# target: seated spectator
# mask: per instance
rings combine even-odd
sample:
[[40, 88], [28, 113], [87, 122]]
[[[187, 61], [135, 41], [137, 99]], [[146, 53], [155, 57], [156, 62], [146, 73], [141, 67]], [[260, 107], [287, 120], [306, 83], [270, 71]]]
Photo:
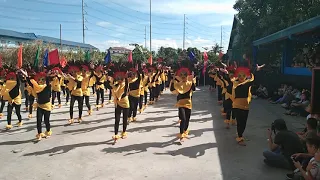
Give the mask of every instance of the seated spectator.
[[305, 117], [307, 117], [309, 113], [306, 110], [307, 107], [309, 106], [310, 102], [309, 103], [310, 93], [308, 91], [304, 91], [301, 96], [301, 100], [298, 102], [294, 102], [290, 104], [290, 106], [289, 110], [284, 114], [289, 115], [295, 116], [299, 115]]
[[300, 153], [292, 155], [292, 160], [294, 164], [294, 165], [297, 169], [291, 174], [287, 174], [287, 179], [302, 179], [300, 178], [307, 180], [320, 180], [320, 140], [318, 136], [314, 133], [311, 134], [306, 140], [307, 152], [309, 153]]
[[267, 88], [262, 85], [260, 85], [258, 89], [256, 91], [256, 95], [261, 98], [267, 98], [268, 96], [268, 92]]
[[[285, 121], [282, 119], [276, 119], [273, 124], [272, 129], [268, 129], [268, 140], [269, 150], [264, 151], [263, 153], [264, 159], [265, 157], [264, 162], [268, 165], [273, 167], [289, 169], [293, 170], [294, 168], [291, 158], [292, 155], [298, 153], [302, 153], [303, 151], [303, 147], [301, 142], [297, 134], [293, 132], [288, 130]], [[273, 141], [272, 134], [273, 134], [272, 130], [273, 130], [275, 131], [275, 136]]]
[[307, 121], [306, 128], [304, 131], [305, 132], [301, 132], [297, 133], [299, 137], [303, 142], [305, 141], [307, 136], [308, 136], [308, 134], [312, 133], [316, 133], [317, 131], [318, 122], [317, 119], [313, 118], [309, 118]]

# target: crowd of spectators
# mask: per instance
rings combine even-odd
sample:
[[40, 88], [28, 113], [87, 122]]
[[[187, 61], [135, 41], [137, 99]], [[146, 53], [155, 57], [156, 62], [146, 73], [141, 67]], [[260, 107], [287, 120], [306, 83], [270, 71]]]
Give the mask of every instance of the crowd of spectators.
[[254, 93], [253, 98], [257, 98], [268, 99], [270, 103], [279, 105], [287, 110], [284, 114], [292, 116], [299, 116], [306, 117], [307, 120], [305, 124], [305, 128], [300, 132], [294, 132], [288, 129], [285, 120], [281, 119], [278, 119], [273, 122], [271, 127], [268, 131], [268, 149], [263, 152], [264, 163], [271, 167], [287, 169], [292, 172], [287, 174], [287, 179], [302, 180], [320, 180], [320, 135], [319, 131], [320, 127], [320, 115], [312, 114], [310, 112], [310, 102], [311, 94], [309, 90], [301, 89], [286, 84], [282, 84], [276, 91], [269, 91], [267, 87], [263, 85], [260, 85], [254, 89]]
[[312, 47], [305, 47], [297, 52], [296, 56], [293, 59], [291, 67], [299, 67], [308, 68], [319, 67], [320, 65], [320, 45], [318, 44]]

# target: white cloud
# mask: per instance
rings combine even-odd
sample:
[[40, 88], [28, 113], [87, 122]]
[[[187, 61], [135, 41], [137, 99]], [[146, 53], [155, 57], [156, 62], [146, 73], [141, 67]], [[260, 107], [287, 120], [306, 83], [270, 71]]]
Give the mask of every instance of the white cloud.
[[99, 26], [106, 27], [108, 27], [112, 24], [110, 22], [102, 21], [95, 23]]

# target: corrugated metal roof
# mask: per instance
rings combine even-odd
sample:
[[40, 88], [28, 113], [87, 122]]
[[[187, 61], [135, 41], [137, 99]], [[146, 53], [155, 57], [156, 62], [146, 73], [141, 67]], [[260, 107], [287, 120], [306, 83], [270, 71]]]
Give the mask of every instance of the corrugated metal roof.
[[29, 40], [36, 40], [37, 37], [35, 37], [37, 36], [33, 34], [33, 36], [29, 34], [31, 33], [23, 33], [15, 31], [10, 30], [0, 29], [0, 36], [4, 36], [8, 37], [17, 38]]
[[[0, 29], [0, 36], [4, 36], [8, 37], [17, 38], [28, 40], [41, 40], [46, 43], [60, 44], [60, 39], [46, 36], [36, 35], [33, 33], [23, 33], [15, 31], [10, 30]], [[97, 48], [89, 44], [85, 44], [77, 42], [62, 40], [62, 44], [64, 45], [76, 47], [87, 48], [93, 49], [97, 49]]]

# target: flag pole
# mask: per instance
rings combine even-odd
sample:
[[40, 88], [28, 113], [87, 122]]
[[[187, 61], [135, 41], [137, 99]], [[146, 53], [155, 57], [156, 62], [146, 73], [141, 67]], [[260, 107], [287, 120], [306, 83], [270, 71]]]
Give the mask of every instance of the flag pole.
[[62, 53], [62, 25], [60, 23], [60, 53]]

